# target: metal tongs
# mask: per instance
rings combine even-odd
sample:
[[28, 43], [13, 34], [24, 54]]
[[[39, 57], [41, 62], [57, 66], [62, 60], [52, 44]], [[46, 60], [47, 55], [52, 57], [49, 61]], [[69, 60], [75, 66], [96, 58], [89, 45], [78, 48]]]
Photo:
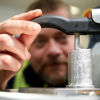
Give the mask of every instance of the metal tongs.
[[44, 27], [53, 28], [59, 29], [61, 31], [67, 34], [71, 35], [75, 33], [80, 33], [80, 35], [91, 34], [95, 34], [100, 33], [100, 9], [92, 9], [92, 17], [90, 18], [85, 18], [87, 17], [75, 19], [68, 19], [63, 17], [52, 15], [42, 16], [33, 20], [34, 21], [38, 23], [44, 28]]

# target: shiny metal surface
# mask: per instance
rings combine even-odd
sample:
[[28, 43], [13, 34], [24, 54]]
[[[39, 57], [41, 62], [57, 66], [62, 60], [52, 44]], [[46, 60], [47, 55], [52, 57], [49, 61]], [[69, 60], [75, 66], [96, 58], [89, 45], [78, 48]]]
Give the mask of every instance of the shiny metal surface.
[[52, 95], [56, 95], [59, 96], [57, 95], [62, 96], [73, 96], [78, 95], [76, 96], [85, 95], [91, 96], [96, 95], [100, 95], [100, 88], [91, 88], [93, 89], [89, 88], [19, 88], [18, 92], [23, 93], [30, 93], [43, 94], [48, 95], [48, 94]]
[[[20, 91], [21, 93], [18, 92], [17, 94], [14, 89], [14, 93], [12, 89], [11, 91], [13, 92], [0, 92], [0, 100], [74, 100], [72, 99], [77, 100], [100, 100], [100, 95], [99, 97], [100, 93], [100, 89], [90, 88], [91, 89], [87, 88], [88, 89], [80, 88], [45, 88], [45, 89], [47, 92], [50, 91], [55, 94], [52, 95], [48, 93], [48, 94], [43, 93], [44, 92], [44, 88], [22, 88], [21, 90], [23, 91]], [[38, 91], [42, 91], [42, 94], [41, 92]], [[36, 92], [37, 91], [39, 92]]]
[[83, 95], [79, 96], [67, 96], [69, 97], [57, 96], [48, 95], [38, 94], [34, 94], [20, 93], [10, 93], [4, 92], [6, 93], [0, 92], [0, 100], [74, 100], [72, 99], [77, 100], [100, 100], [100, 97], [98, 96], [81, 96]]
[[93, 87], [92, 76], [92, 69], [91, 54], [91, 50], [89, 49], [77, 49], [69, 53], [69, 57], [68, 60], [69, 58], [68, 62], [69, 60], [68, 70], [68, 74], [69, 78], [68, 76], [69, 84], [68, 82], [69, 86], [69, 87], [76, 88], [93, 88], [94, 86]]
[[75, 50], [78, 49], [80, 49], [80, 34], [79, 33], [75, 33], [75, 40], [74, 44], [75, 42], [74, 46]]
[[100, 8], [98, 9], [92, 9], [92, 18], [94, 22], [100, 24]]

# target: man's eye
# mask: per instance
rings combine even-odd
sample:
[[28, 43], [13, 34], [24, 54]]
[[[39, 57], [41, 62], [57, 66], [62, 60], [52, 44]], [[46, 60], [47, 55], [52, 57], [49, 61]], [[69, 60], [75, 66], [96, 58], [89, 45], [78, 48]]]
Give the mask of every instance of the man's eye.
[[62, 40], [66, 40], [66, 36], [61, 36], [60, 40], [61, 39]]
[[45, 40], [39, 39], [35, 41], [34, 44], [35, 46], [39, 47], [43, 47], [45, 43]]
[[60, 35], [59, 40], [61, 43], [65, 43], [67, 41], [67, 37], [65, 36], [61, 36]]

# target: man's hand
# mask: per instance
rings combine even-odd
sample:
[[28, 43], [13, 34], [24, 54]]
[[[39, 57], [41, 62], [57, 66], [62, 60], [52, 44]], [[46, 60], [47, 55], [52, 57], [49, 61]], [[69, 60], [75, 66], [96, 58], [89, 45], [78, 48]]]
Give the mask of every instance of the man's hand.
[[[15, 16], [1, 23], [0, 24], [0, 89], [5, 89], [7, 83], [16, 73], [17, 72], [19, 71], [24, 61], [30, 59], [30, 52], [29, 54], [28, 50], [31, 45], [31, 44], [35, 39], [41, 30], [41, 29], [40, 25], [34, 22], [29, 21], [31, 20], [42, 15], [41, 9], [40, 11], [39, 9], [37, 10], [29, 11], [29, 12], [18, 15]], [[15, 38], [13, 35], [16, 34], [21, 34], [19, 38]]]

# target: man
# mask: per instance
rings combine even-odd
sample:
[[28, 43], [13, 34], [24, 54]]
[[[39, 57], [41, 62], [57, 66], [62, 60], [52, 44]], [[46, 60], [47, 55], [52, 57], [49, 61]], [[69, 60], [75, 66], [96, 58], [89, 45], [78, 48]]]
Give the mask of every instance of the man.
[[[0, 76], [2, 76], [0, 79], [0, 89], [4, 89], [8, 81], [19, 71], [19, 72], [17, 76], [13, 78], [13, 80], [8, 83], [8, 87], [10, 86], [9, 85], [14, 87], [12, 88], [26, 87], [24, 86], [39, 87], [65, 87], [67, 83], [67, 79], [68, 75], [67, 76], [68, 64], [68, 51], [73, 50], [74, 48], [74, 36], [72, 35], [66, 35], [58, 30], [55, 29], [45, 28], [41, 30], [40, 26], [36, 23], [29, 21], [31, 20], [42, 15], [42, 12], [39, 10], [36, 10], [28, 12], [27, 13], [15, 16], [8, 20], [0, 24], [0, 35], [0, 52], [1, 50], [0, 57], [0, 64], [1, 68]], [[61, 0], [38, 0], [29, 7], [27, 11], [35, 9], [42, 9], [43, 13], [43, 15], [55, 15], [62, 16], [70, 19], [70, 15], [69, 6], [64, 4]], [[31, 54], [31, 58], [28, 66], [24, 63], [24, 66], [21, 68], [21, 67], [24, 61], [30, 58]], [[19, 38], [16, 38], [11, 35], [18, 33], [20, 34], [23, 33]], [[21, 73], [19, 70], [21, 69]], [[5, 33], [7, 34], [2, 34]], [[29, 48], [29, 53], [28, 51]]]

